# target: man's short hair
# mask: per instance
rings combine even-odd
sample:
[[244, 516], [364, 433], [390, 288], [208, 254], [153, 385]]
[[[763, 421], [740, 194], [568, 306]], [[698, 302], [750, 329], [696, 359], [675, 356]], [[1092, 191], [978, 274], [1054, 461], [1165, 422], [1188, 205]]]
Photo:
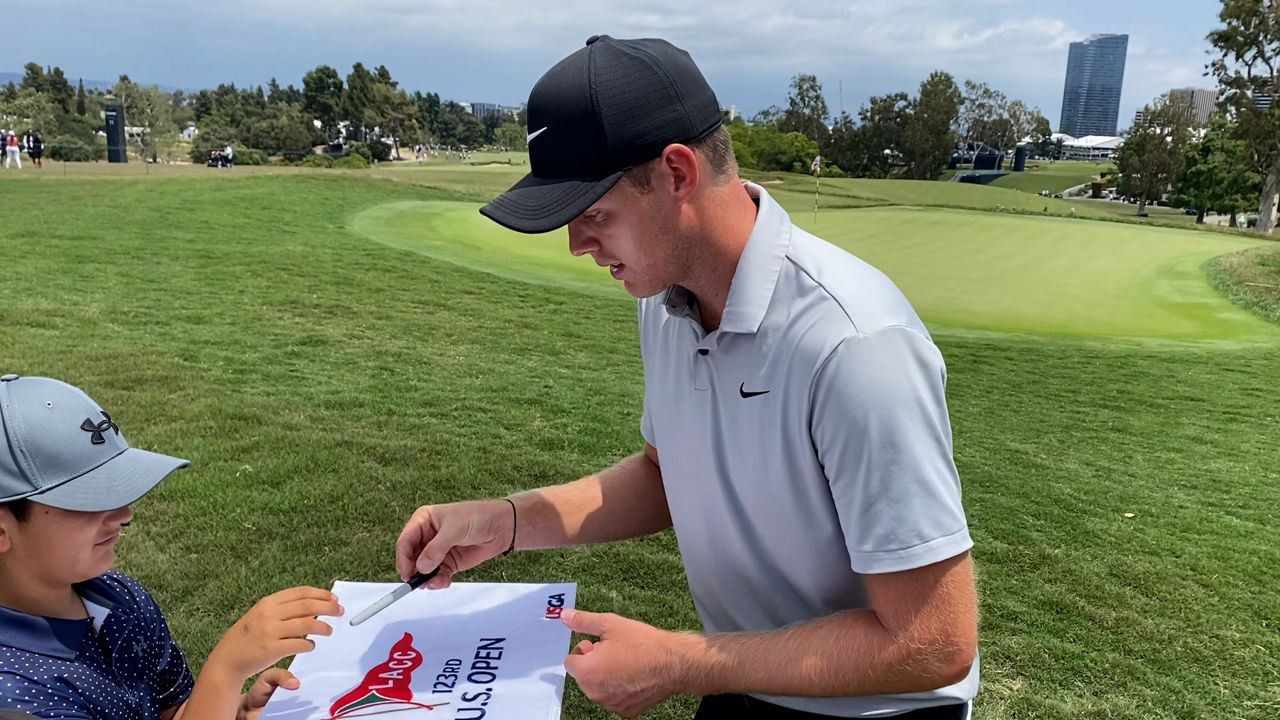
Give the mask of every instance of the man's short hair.
[[[728, 130], [722, 126], [704, 138], [687, 144], [695, 153], [705, 158], [711, 170], [713, 183], [717, 185], [723, 184], [737, 177], [738, 169], [733, 149], [732, 138]], [[655, 159], [627, 171], [623, 177], [637, 193], [646, 194], [652, 189], [652, 174], [654, 165], [659, 159]]]
[[[7, 509], [15, 518], [19, 522], [25, 522], [30, 515], [32, 502], [26, 499], [20, 499], [11, 501], [0, 503], [0, 507]], [[1, 716], [0, 720], [3, 720]]]

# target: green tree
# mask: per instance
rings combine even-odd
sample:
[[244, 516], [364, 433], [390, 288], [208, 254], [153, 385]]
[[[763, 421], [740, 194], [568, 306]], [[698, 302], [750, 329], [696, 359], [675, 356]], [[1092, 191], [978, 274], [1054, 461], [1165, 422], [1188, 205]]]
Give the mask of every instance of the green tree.
[[962, 105], [955, 124], [955, 129], [959, 140], [966, 145], [983, 144], [1002, 151], [1012, 148], [1035, 130], [1039, 111], [1030, 108], [1020, 100], [1011, 100], [1003, 93], [983, 83], [966, 80], [964, 84]]
[[166, 155], [170, 154], [177, 139], [177, 129], [172, 119], [172, 104], [170, 96], [154, 86], [142, 87], [135, 87], [130, 94], [129, 105], [126, 110], [126, 121], [129, 126], [142, 129], [134, 138], [140, 155], [155, 160], [162, 154]]
[[512, 151], [522, 151], [527, 149], [526, 129], [513, 123], [507, 122], [498, 127], [495, 131], [495, 143]]
[[1174, 182], [1171, 204], [1197, 210], [1197, 223], [1203, 223], [1205, 214], [1211, 212], [1231, 215], [1231, 227], [1236, 227], [1236, 214], [1247, 209], [1257, 198], [1261, 183], [1261, 177], [1250, 167], [1246, 142], [1237, 136], [1236, 129], [1224, 118], [1220, 116], [1214, 118], [1202, 140], [1188, 144], [1185, 153], [1183, 170]]
[[41, 93], [45, 92], [45, 71], [38, 63], [32, 62], [28, 62], [24, 67], [24, 75], [20, 87], [37, 93]]
[[191, 160], [199, 165], [207, 162], [212, 151], [221, 150], [228, 145], [235, 145], [236, 130], [226, 125], [225, 121], [217, 116], [210, 116], [195, 138], [191, 152]]
[[756, 126], [765, 126], [778, 127], [782, 121], [785, 111], [780, 107], [776, 105], [772, 105], [757, 112], [753, 117], [750, 124]]
[[486, 130], [486, 142], [490, 143], [494, 142], [496, 130], [504, 124], [504, 115], [500, 112], [490, 112], [480, 119]]
[[317, 137], [313, 122], [308, 119], [300, 106], [290, 103], [277, 102], [268, 107], [262, 118], [251, 122], [244, 140], [249, 147], [261, 149], [270, 154], [282, 154], [289, 158], [301, 156], [310, 150], [313, 146], [324, 142], [323, 137]]
[[1055, 142], [1052, 137], [1052, 129], [1049, 121], [1038, 109], [1033, 112], [1030, 124], [1031, 128], [1031, 137], [1037, 154], [1043, 157], [1054, 157], [1054, 148]]
[[486, 127], [473, 114], [460, 109], [459, 116], [458, 142], [460, 146], [470, 149], [476, 149], [486, 144], [488, 132]]
[[279, 95], [276, 99], [277, 102], [289, 103], [301, 107], [303, 102], [303, 92], [291, 83], [280, 90]]
[[783, 132], [773, 126], [763, 125], [734, 125], [729, 128], [735, 149], [742, 148], [742, 155], [759, 170], [807, 173], [813, 159], [819, 152], [819, 144], [798, 132]]
[[833, 158], [841, 167], [854, 176], [878, 178], [887, 178], [900, 160], [904, 131], [911, 112], [911, 99], [905, 91], [882, 96], [873, 96], [858, 112], [859, 123], [854, 134], [846, 143], [853, 155], [847, 159]]
[[86, 116], [88, 113], [88, 103], [82, 78], [80, 79], [78, 85], [76, 96], [75, 113], [81, 116]]
[[911, 179], [934, 180], [948, 163], [955, 149], [955, 138], [952, 128], [956, 121], [961, 101], [961, 93], [951, 75], [942, 71], [934, 71], [920, 86], [919, 96], [909, 105], [900, 151], [907, 166], [907, 174]]
[[436, 133], [436, 126], [440, 116], [441, 103], [439, 95], [435, 93], [426, 93], [414, 92], [413, 101], [417, 108], [419, 127], [429, 136], [434, 137]]
[[16, 92], [12, 99], [0, 99], [0, 126], [15, 129], [37, 128], [47, 132], [55, 132], [56, 122], [59, 115], [58, 109], [47, 95], [25, 86]]
[[1180, 173], [1190, 135], [1189, 115], [1186, 111], [1186, 102], [1172, 99], [1167, 94], [1144, 108], [1144, 122], [1134, 125], [1117, 154], [1117, 166], [1121, 176], [1118, 188], [1122, 194], [1138, 198], [1137, 215], [1145, 216], [1147, 202], [1159, 200], [1168, 189], [1171, 183]]
[[136, 101], [136, 96], [140, 89], [138, 85], [131, 80], [127, 74], [123, 74], [119, 76], [117, 83], [112, 86], [109, 94], [114, 98], [116, 102], [124, 108], [127, 120], [133, 105]]
[[[417, 137], [418, 128], [418, 109], [412, 98], [404, 91], [398, 88], [395, 82], [383, 80], [379, 72], [379, 80], [373, 87], [373, 106], [376, 110], [377, 122], [380, 137], [390, 138], [393, 142], [395, 157], [400, 158], [399, 151], [404, 139]], [[386, 67], [380, 67], [379, 71], [384, 71]]]
[[[1250, 155], [1251, 165], [1263, 178], [1259, 204], [1257, 230], [1269, 234], [1275, 226], [1275, 210], [1280, 191], [1280, 0], [1223, 0], [1219, 18], [1223, 25], [1208, 34], [1208, 39], [1220, 54], [1209, 65], [1225, 93], [1224, 103], [1234, 114]], [[1256, 99], [1268, 98], [1272, 101], [1265, 108]]]
[[351, 133], [354, 138], [361, 141], [366, 140], [367, 128], [372, 125], [376, 125], [376, 115], [371, 116], [370, 112], [375, 110], [375, 87], [378, 78], [361, 63], [356, 61], [346, 79], [346, 91], [343, 95], [341, 110], [342, 117], [351, 124]]
[[799, 74], [792, 78], [788, 100], [788, 106], [778, 123], [778, 128], [784, 132], [798, 132], [812, 140], [820, 143], [826, 140], [828, 133], [827, 122], [830, 114], [822, 90], [822, 86], [815, 75]]
[[320, 122], [322, 130], [330, 137], [334, 135], [338, 122], [344, 89], [343, 82], [337, 71], [328, 65], [321, 65], [306, 73], [303, 79], [302, 102], [304, 111], [311, 117]]
[[44, 90], [64, 114], [71, 112], [74, 106], [75, 98], [75, 92], [61, 68], [54, 66], [45, 76]]

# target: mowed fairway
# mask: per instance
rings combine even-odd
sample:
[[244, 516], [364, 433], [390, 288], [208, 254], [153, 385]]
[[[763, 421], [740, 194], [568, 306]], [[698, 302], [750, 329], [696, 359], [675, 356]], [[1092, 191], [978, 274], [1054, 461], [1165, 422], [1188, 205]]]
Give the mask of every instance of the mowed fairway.
[[[508, 181], [496, 170], [388, 170], [385, 175], [305, 171], [252, 176], [192, 169], [179, 175], [129, 179], [0, 175], [0, 372], [53, 375], [81, 385], [106, 407], [133, 445], [185, 456], [195, 462], [141, 502], [120, 548], [121, 566], [150, 586], [197, 670], [224, 629], [263, 595], [297, 584], [393, 579], [393, 544], [405, 519], [419, 504], [499, 495], [581, 476], [639, 449], [642, 381], [633, 302], [587, 259], [570, 260], [562, 236], [509, 239], [475, 214], [477, 193]], [[1280, 344], [1220, 303], [1212, 311], [1174, 312], [1184, 300], [1160, 294], [1182, 288], [1195, 306], [1213, 304], [1192, 279], [1196, 259], [1242, 246], [1230, 236], [1169, 230], [1129, 237], [1130, 225], [937, 210], [848, 210], [878, 234], [851, 231], [838, 239], [894, 274], [929, 318], [968, 308], [946, 323], [931, 321], [948, 367], [948, 401], [980, 583], [983, 684], [975, 717], [985, 720], [1274, 720], [1280, 712], [1280, 542]], [[698, 628], [674, 537], [666, 534], [602, 547], [518, 554], [466, 573], [469, 581], [578, 582], [580, 607], [623, 614], [671, 630]], [[1118, 319], [1074, 336], [1071, 310], [1041, 299], [1056, 283], [1041, 267], [1056, 250], [1074, 262], [1148, 268], [1161, 282], [1130, 271], [1108, 272], [1104, 290], [1130, 274], [1138, 278], [1119, 337], [1129, 337], [1138, 317], [1152, 317], [1165, 340], [1155, 343], [1108, 340]], [[1044, 327], [1028, 330], [999, 303], [979, 304], [985, 282], [999, 283], [1010, 305], [1035, 305]], [[569, 683], [564, 719], [609, 718]], [[696, 701], [681, 695], [644, 716], [652, 720], [688, 720]], [[909, 195], [913, 185], [859, 181], [846, 189], [882, 197]], [[984, 196], [923, 186], [921, 197], [971, 206]], [[934, 266], [929, 277], [912, 278], [907, 258]], [[1063, 264], [1058, 269], [1076, 282], [1092, 276]], [[1082, 242], [1109, 260], [1058, 245]], [[979, 315], [1006, 330], [974, 330]], [[931, 288], [950, 279], [965, 292]], [[789, 201], [802, 224], [806, 205]], [[951, 229], [930, 238], [931, 222]]]
[[[784, 196], [796, 221], [879, 267], [895, 280], [934, 329], [1083, 337], [1195, 341], [1272, 342], [1280, 341], [1280, 329], [1227, 301], [1206, 284], [1201, 266], [1209, 258], [1255, 245], [1255, 240], [1145, 226], [935, 208], [879, 207], [820, 211], [817, 219]], [[621, 292], [617, 284], [587, 257], [571, 257], [563, 230], [534, 237], [506, 231], [481, 216], [470, 202], [405, 202], [377, 206], [355, 216], [354, 229], [394, 247], [416, 251], [516, 280], [572, 286], [578, 289]]]

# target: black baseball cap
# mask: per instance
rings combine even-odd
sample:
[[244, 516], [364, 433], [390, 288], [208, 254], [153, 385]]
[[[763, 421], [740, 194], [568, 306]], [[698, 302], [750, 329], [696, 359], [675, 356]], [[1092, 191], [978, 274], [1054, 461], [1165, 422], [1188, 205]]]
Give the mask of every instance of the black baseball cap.
[[527, 110], [531, 173], [481, 209], [481, 213], [503, 226], [524, 233], [543, 233], [564, 226], [584, 212], [618, 182], [626, 170], [659, 157], [667, 145], [702, 140], [722, 125], [718, 100], [688, 53], [661, 39], [618, 40], [602, 34], [588, 39], [585, 46], [557, 63], [540, 78], [530, 93]]

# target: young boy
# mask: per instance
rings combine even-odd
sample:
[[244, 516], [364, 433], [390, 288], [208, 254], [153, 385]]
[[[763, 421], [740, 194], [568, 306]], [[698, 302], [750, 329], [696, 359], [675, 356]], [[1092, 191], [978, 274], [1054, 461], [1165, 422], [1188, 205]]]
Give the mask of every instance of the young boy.
[[[121, 530], [134, 519], [129, 506], [188, 461], [131, 448], [112, 418], [79, 389], [52, 379], [6, 375], [0, 378], [0, 711], [20, 711], [49, 720], [254, 720], [277, 685], [296, 690], [299, 681], [286, 671], [271, 667], [282, 658], [314, 648], [307, 635], [328, 635], [332, 629], [317, 616], [339, 616], [343, 611], [330, 591], [304, 587], [289, 589], [261, 600], [227, 632], [209, 656], [199, 678], [193, 678], [159, 608], [136, 580], [111, 570]], [[246, 680], [262, 673], [246, 695], [239, 694]]]

